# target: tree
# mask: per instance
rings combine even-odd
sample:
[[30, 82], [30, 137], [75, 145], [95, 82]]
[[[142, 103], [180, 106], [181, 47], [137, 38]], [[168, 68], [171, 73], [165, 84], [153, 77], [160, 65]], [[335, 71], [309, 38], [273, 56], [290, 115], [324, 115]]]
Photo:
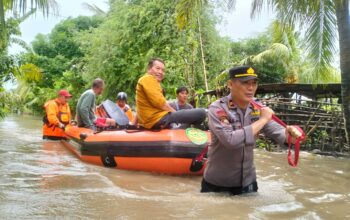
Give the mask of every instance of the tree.
[[[305, 47], [310, 61], [309, 72], [313, 75], [319, 77], [326, 78], [334, 75], [334, 69], [332, 66], [334, 55], [337, 53], [336, 48], [336, 39], [338, 34], [339, 38], [341, 81], [342, 94], [341, 98], [344, 116], [346, 134], [348, 145], [350, 142], [350, 68], [348, 64], [350, 63], [350, 27], [349, 0], [297, 0], [293, 1], [281, 0], [254, 0], [252, 3], [252, 18], [256, 14], [261, 12], [264, 5], [270, 8], [276, 12], [279, 22], [284, 25], [293, 28], [298, 25], [305, 30]], [[196, 4], [208, 4], [207, 0], [180, 0], [178, 4], [187, 4], [187, 8], [185, 8], [178, 14], [178, 18], [182, 19], [185, 23], [194, 12], [196, 8]], [[234, 6], [235, 0], [228, 0], [229, 7]]]
[[[3, 90], [2, 86], [3, 82], [7, 80], [12, 77], [12, 74], [17, 71], [17, 69], [15, 57], [7, 55], [7, 50], [10, 43], [15, 43], [20, 45], [25, 48], [28, 48], [25, 42], [17, 38], [12, 37], [20, 35], [19, 27], [19, 23], [35, 12], [37, 9], [41, 10], [44, 14], [48, 16], [49, 10], [56, 10], [56, 2], [53, 0], [31, 0], [29, 5], [29, 1], [25, 0], [0, 0], [0, 65], [0, 91]], [[4, 117], [5, 113], [4, 108], [6, 107], [0, 105], [0, 118]], [[5, 17], [5, 15], [10, 15], [8, 14], [12, 13], [13, 17]], [[30, 5], [29, 9], [26, 7]]]
[[[189, 30], [179, 31], [176, 21], [176, 16], [175, 5], [170, 1], [164, 0], [142, 1], [124, 1], [120, 0], [114, 2], [102, 25], [91, 34], [82, 36], [81, 41], [87, 53], [86, 59], [87, 61], [86, 70], [83, 75], [88, 82], [97, 76], [107, 80], [105, 96], [114, 99], [118, 91], [124, 91], [128, 93], [131, 98], [134, 97], [136, 84], [139, 77], [146, 72], [146, 64], [149, 58], [154, 57], [160, 57], [164, 59], [166, 64], [166, 77], [163, 84], [167, 92], [167, 97], [174, 97], [174, 88], [181, 85], [190, 85], [191, 89], [198, 89], [204, 87], [204, 82], [202, 74], [198, 74], [202, 69], [202, 63], [199, 46], [197, 33], [191, 32]], [[222, 68], [227, 59], [228, 51], [228, 47], [224, 46], [228, 41], [224, 38], [220, 38], [215, 29], [216, 22], [212, 15], [207, 13], [205, 22], [202, 22], [203, 46], [205, 54], [207, 69], [213, 72], [218, 71]], [[215, 75], [208, 75], [208, 81], [210, 86], [210, 79], [213, 79]]]
[[[259, 83], [267, 83], [294, 82], [298, 79], [298, 73], [303, 71], [296, 71], [304, 65], [300, 58], [299, 49], [297, 46], [297, 39], [292, 33], [288, 35], [285, 31], [281, 32], [277, 32], [277, 30], [271, 31], [273, 29], [279, 28], [274, 21], [267, 30], [255, 37], [245, 39], [234, 42], [231, 43], [230, 52], [230, 58], [234, 66], [237, 65], [250, 65], [256, 68], [259, 72]], [[227, 79], [227, 69], [216, 78], [218, 85], [224, 85]], [[229, 69], [231, 66], [227, 66]]]
[[[180, 30], [187, 29], [191, 32], [192, 31], [198, 31], [198, 37], [200, 49], [202, 65], [203, 67], [203, 73], [205, 88], [207, 92], [209, 89], [207, 66], [204, 48], [203, 42], [202, 21], [202, 16], [205, 12], [206, 7], [208, 7], [208, 0], [194, 0], [190, 1], [184, 0], [179, 0], [176, 7], [177, 17], [176, 21], [178, 26]], [[208, 101], [210, 101], [210, 97], [208, 95]]]
[[341, 98], [345, 124], [346, 135], [348, 144], [350, 143], [350, 68], [348, 64], [350, 63], [350, 29], [349, 0], [313, 0], [315, 1], [303, 0], [288, 1], [284, 0], [254, 0], [252, 6], [252, 15], [259, 13], [264, 5], [270, 7], [277, 12], [277, 16], [281, 23], [292, 26], [298, 25], [305, 30], [306, 49], [309, 57], [313, 62], [313, 72], [320, 76], [325, 76], [332, 75], [333, 69], [331, 66], [336, 50], [336, 39], [338, 34], [339, 40], [341, 80]]
[[[2, 50], [4, 51], [0, 51], [0, 89], [2, 86], [3, 82], [7, 81], [14, 78], [14, 75], [19, 72], [18, 65], [18, 57], [13, 55], [9, 55], [7, 54], [7, 50]], [[8, 18], [6, 24], [7, 34], [6, 38], [7, 38], [9, 44], [16, 44], [30, 51], [30, 47], [22, 40], [17, 37], [20, 35], [19, 25], [22, 22], [32, 14], [33, 14], [33, 11], [31, 11], [26, 14], [20, 17]]]
[[27, 77], [15, 77], [18, 84], [16, 92], [21, 97], [27, 110], [34, 112], [42, 112], [44, 102], [55, 97], [58, 90], [63, 88], [67, 89], [74, 95], [70, 103], [74, 106], [80, 94], [85, 88], [86, 83], [83, 81], [81, 72], [85, 65], [84, 58], [85, 54], [81, 48], [81, 44], [78, 38], [81, 34], [85, 34], [92, 31], [92, 29], [96, 28], [102, 23], [102, 18], [97, 16], [82, 16], [75, 18], [69, 18], [62, 21], [54, 27], [52, 31], [47, 35], [38, 34], [32, 44], [33, 50], [23, 54], [20, 58], [21, 72], [29, 72], [34, 73], [35, 69], [33, 65], [37, 66], [41, 73], [40, 78], [34, 81], [25, 79]]
[[36, 9], [41, 10], [43, 14], [47, 16], [51, 10], [55, 11], [57, 8], [56, 1], [54, 0], [31, 0], [30, 2], [26, 0], [0, 0], [0, 52], [1, 52], [5, 51], [8, 45], [8, 29], [6, 23], [5, 16], [7, 12], [11, 12], [16, 16], [14, 17], [18, 17], [19, 14], [23, 15], [27, 14], [28, 9], [29, 7], [29, 11], [36, 11]]

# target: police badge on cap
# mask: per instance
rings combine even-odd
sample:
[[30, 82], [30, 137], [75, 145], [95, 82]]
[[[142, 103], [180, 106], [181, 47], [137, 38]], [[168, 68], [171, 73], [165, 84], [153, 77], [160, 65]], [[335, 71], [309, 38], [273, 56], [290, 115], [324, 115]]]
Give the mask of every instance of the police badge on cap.
[[243, 82], [246, 81], [253, 79], [257, 79], [257, 76], [256, 71], [253, 67], [247, 66], [240, 66], [232, 68], [229, 71], [229, 75], [230, 79], [237, 79]]

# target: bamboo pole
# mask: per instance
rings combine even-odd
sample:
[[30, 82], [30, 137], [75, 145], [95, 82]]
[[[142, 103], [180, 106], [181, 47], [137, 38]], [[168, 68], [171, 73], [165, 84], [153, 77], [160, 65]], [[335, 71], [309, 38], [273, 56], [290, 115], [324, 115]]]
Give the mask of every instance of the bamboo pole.
[[[207, 78], [206, 64], [205, 59], [203, 44], [201, 29], [201, 25], [199, 17], [198, 16], [197, 21], [198, 25], [199, 37], [201, 53], [201, 57], [203, 68], [204, 81], [205, 83], [206, 92], [210, 91], [209, 90]], [[207, 94], [208, 102], [210, 102], [210, 96], [208, 95]]]

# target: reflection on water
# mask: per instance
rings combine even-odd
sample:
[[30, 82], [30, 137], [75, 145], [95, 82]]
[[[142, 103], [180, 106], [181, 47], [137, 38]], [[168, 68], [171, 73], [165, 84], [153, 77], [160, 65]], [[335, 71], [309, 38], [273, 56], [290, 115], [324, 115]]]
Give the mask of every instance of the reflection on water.
[[42, 142], [41, 137], [41, 123], [38, 118], [27, 117], [10, 117], [0, 123], [0, 219], [17, 219], [28, 218], [33, 219], [70, 218], [94, 219], [98, 218], [107, 219], [187, 219], [191, 218], [212, 219], [232, 219], [236, 218], [251, 219], [339, 219], [350, 218], [350, 160], [344, 158], [338, 159], [302, 153], [299, 167], [295, 169], [288, 167], [285, 153], [270, 153], [256, 150], [255, 158], [258, 175], [259, 192], [245, 196], [230, 197], [225, 195], [209, 194], [199, 194], [201, 177], [180, 177], [116, 170], [83, 163], [77, 159], [58, 142]]

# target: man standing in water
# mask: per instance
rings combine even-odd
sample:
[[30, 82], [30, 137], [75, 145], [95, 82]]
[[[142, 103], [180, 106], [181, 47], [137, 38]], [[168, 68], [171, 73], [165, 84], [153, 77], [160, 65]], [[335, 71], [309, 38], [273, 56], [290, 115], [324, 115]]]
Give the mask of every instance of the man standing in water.
[[165, 71], [165, 66], [164, 61], [158, 58], [154, 58], [149, 61], [147, 69], [147, 73], [139, 79], [137, 84], [136, 91], [137, 118], [140, 125], [148, 129], [152, 129], [167, 128], [171, 123], [192, 124], [199, 126], [203, 122], [206, 117], [206, 113], [204, 109], [193, 109], [183, 110], [177, 111], [168, 104], [163, 94], [162, 89], [160, 83], [164, 79]]
[[209, 147], [207, 164], [202, 182], [201, 192], [227, 192], [233, 195], [252, 192], [256, 192], [258, 189], [256, 178], [256, 173], [253, 158], [253, 153], [256, 143], [256, 138], [260, 132], [273, 139], [282, 146], [287, 142], [286, 137], [291, 134], [293, 141], [302, 135], [297, 128], [290, 126], [284, 127], [271, 120], [274, 113], [270, 108], [266, 107], [261, 109], [257, 109], [250, 103], [254, 96], [257, 89], [257, 75], [254, 68], [247, 66], [240, 66], [229, 70], [229, 77], [228, 86], [230, 89], [230, 94], [214, 102], [209, 108], [209, 127], [212, 135], [211, 143]]
[[115, 126], [116, 124], [114, 120], [109, 118], [97, 118], [95, 114], [96, 104], [96, 96], [101, 95], [104, 89], [104, 82], [102, 79], [98, 78], [94, 80], [92, 84], [92, 88], [84, 92], [80, 97], [77, 104], [76, 110], [78, 126], [80, 127], [84, 127], [94, 129], [95, 125], [98, 120], [99, 124], [103, 124], [107, 126]]
[[177, 88], [176, 92], [177, 98], [177, 100], [173, 102], [169, 103], [171, 104], [169, 105], [177, 111], [185, 109], [192, 109], [193, 107], [193, 106], [187, 103], [187, 100], [189, 92], [187, 88], [187, 87], [182, 86], [178, 88]]
[[60, 90], [56, 99], [46, 102], [44, 106], [46, 113], [43, 119], [44, 124], [43, 125], [43, 139], [59, 140], [65, 138], [64, 129], [66, 125], [70, 122], [71, 118], [71, 114], [68, 102], [72, 96], [67, 90]]

